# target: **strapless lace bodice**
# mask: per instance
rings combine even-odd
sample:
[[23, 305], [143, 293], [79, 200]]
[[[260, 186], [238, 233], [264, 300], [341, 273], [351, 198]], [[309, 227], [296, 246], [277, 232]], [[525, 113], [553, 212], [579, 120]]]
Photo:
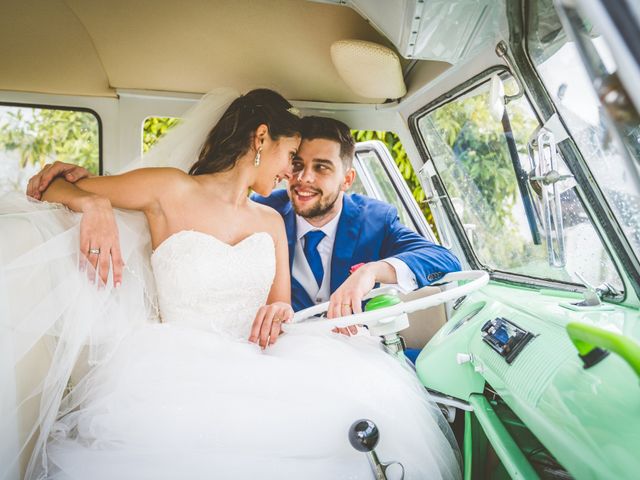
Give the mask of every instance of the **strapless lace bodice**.
[[208, 234], [189, 230], [170, 235], [152, 254], [151, 261], [156, 281], [161, 318], [165, 322], [205, 329], [238, 338], [247, 338], [257, 309], [265, 303], [275, 275], [275, 252], [272, 237], [266, 232], [254, 233], [237, 244], [232, 246]]

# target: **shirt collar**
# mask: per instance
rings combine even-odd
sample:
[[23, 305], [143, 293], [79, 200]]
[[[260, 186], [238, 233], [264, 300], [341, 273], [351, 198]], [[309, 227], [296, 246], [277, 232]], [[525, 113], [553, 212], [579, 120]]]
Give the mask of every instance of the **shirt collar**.
[[333, 219], [323, 226], [319, 228], [312, 225], [304, 218], [297, 214], [296, 213], [297, 240], [299, 240], [310, 231], [315, 230], [319, 230], [323, 231], [328, 238], [334, 239], [337, 230], [338, 224], [342, 211], [342, 205], [340, 205], [340, 209], [336, 216]]

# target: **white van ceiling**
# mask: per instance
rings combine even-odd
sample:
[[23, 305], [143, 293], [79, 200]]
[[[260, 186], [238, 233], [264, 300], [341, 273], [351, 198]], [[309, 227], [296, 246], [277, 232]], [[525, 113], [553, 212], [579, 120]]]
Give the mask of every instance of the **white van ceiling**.
[[311, 0], [315, 2], [347, 6], [358, 12], [395, 45], [402, 57], [413, 59], [445, 61], [454, 64], [474, 55], [488, 47], [495, 46], [499, 40], [508, 40], [508, 27], [506, 15], [506, 0]]
[[219, 86], [232, 86], [242, 91], [259, 86], [272, 87], [291, 99], [336, 102], [376, 102], [384, 99], [366, 99], [353, 93], [340, 78], [331, 63], [330, 46], [335, 40], [358, 39], [391, 45], [352, 9], [297, 0], [0, 0], [0, 90], [99, 96], [116, 96], [115, 89], [139, 89], [181, 92], [203, 93]]

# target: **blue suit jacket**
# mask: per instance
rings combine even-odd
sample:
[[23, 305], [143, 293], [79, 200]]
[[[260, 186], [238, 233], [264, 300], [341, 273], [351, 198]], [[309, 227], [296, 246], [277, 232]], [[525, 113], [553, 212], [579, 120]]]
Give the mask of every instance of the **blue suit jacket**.
[[[414, 272], [419, 288], [437, 280], [447, 273], [460, 270], [460, 264], [457, 258], [447, 249], [429, 241], [400, 223], [396, 208], [386, 203], [356, 194], [345, 194], [341, 216], [338, 224], [331, 262], [331, 271], [330, 292], [332, 293], [347, 279], [351, 266], [362, 262], [366, 263], [392, 257], [402, 260]], [[252, 194], [252, 200], [276, 209], [284, 219], [289, 248], [289, 262], [292, 267], [296, 238], [296, 220], [295, 213], [286, 190], [276, 190], [268, 198]], [[292, 307], [296, 311], [315, 305], [313, 301], [299, 283], [292, 277]]]

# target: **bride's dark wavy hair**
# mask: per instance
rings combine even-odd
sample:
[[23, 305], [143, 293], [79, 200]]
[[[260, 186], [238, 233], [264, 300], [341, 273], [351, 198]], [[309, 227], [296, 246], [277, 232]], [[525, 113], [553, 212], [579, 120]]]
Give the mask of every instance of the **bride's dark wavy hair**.
[[249, 151], [256, 129], [262, 124], [267, 125], [271, 139], [276, 140], [282, 137], [292, 137], [301, 135], [301, 127], [300, 118], [288, 110], [293, 107], [286, 99], [276, 92], [268, 89], [255, 89], [238, 98], [232, 102], [218, 122], [209, 133], [196, 162], [189, 170], [189, 175], [197, 175], [230, 171], [236, 164], [238, 159]]

